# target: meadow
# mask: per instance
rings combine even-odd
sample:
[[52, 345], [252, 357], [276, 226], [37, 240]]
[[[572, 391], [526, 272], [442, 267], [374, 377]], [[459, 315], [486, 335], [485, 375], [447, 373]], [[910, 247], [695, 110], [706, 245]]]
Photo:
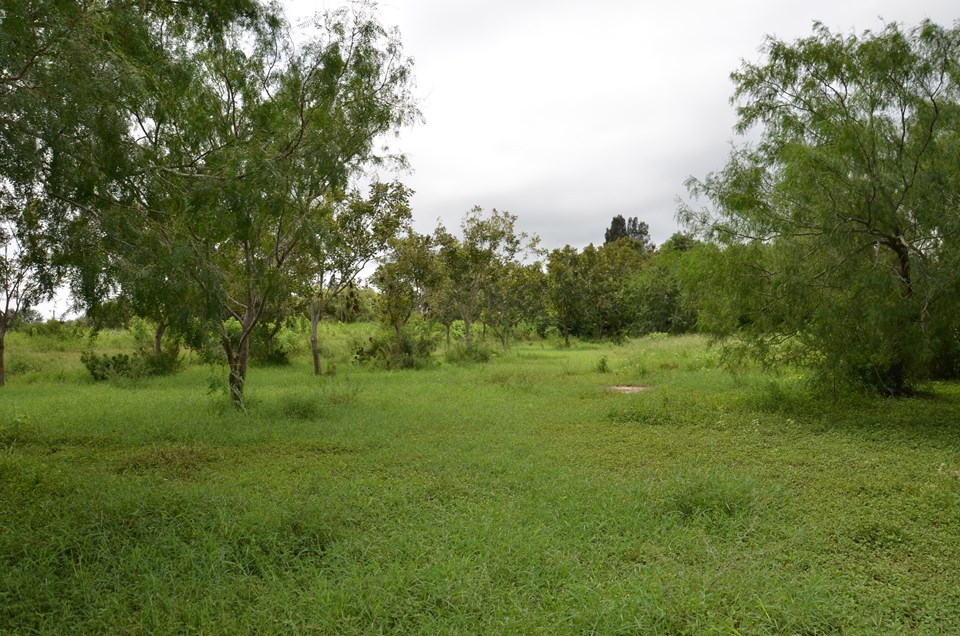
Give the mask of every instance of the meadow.
[[[896, 399], [812, 394], [798, 375], [719, 368], [719, 354], [700, 337], [650, 337], [616, 345], [579, 343], [567, 351], [554, 342], [523, 343], [483, 364], [452, 364], [438, 354], [432, 368], [383, 372], [350, 364], [350, 338], [330, 327], [325, 333], [336, 374], [316, 377], [304, 356], [289, 366], [251, 369], [246, 413], [207, 388], [220, 370], [194, 363], [177, 375], [133, 382], [93, 382], [77, 360], [85, 342], [9, 335], [8, 385], [0, 390], [0, 633], [146, 633], [701, 634], [940, 634], [960, 632], [960, 384], [929, 384], [920, 398]], [[107, 353], [131, 346], [124, 334], [104, 334], [96, 346]], [[618, 384], [648, 387], [630, 395], [610, 390]]]

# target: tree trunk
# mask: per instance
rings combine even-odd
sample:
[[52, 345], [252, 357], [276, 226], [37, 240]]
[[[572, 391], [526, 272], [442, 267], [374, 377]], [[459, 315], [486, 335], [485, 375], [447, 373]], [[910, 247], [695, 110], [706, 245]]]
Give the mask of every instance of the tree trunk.
[[470, 323], [470, 319], [468, 316], [464, 316], [464, 342], [467, 349], [470, 349], [472, 344], [471, 341]]
[[267, 333], [267, 341], [266, 343], [268, 356], [273, 357], [275, 350], [275, 337], [283, 326], [281, 321], [277, 321]]
[[160, 355], [162, 352], [162, 339], [167, 326], [165, 321], [161, 319], [158, 323], [155, 331], [153, 351], [155, 355]]
[[[898, 327], [892, 347], [894, 358], [893, 362], [886, 370], [885, 389], [893, 395], [903, 395], [908, 392], [906, 372], [906, 356], [903, 338], [910, 326], [901, 318], [898, 322]], [[903, 287], [903, 298], [904, 302], [910, 302], [914, 292], [912, 284], [909, 252], [907, 246], [899, 236], [889, 238], [888, 245], [897, 257], [896, 273]]]
[[309, 306], [309, 310], [311, 327], [310, 338], [311, 350], [315, 375], [322, 375], [318, 337], [318, 324], [323, 312], [323, 306], [322, 302], [316, 299], [311, 299]]
[[5, 338], [5, 328], [0, 327], [0, 387], [5, 386], [5, 346], [4, 342]]
[[449, 323], [445, 323], [446, 347], [447, 351], [451, 350], [450, 349], [451, 343], [451, 331], [452, 323], [448, 322]]
[[565, 345], [566, 348], [570, 348], [570, 330], [568, 326], [564, 324], [563, 329], [563, 333]]
[[224, 331], [221, 336], [224, 349], [226, 354], [229, 370], [229, 379], [228, 383], [231, 399], [236, 407], [242, 409], [244, 408], [243, 395], [247, 372], [249, 353], [249, 339], [257, 320], [257, 314], [249, 314], [244, 316], [241, 333], [236, 349]]
[[235, 406], [239, 408], [243, 408], [243, 392], [246, 379], [249, 348], [249, 335], [242, 335], [234, 360], [230, 364], [230, 369], [229, 384], [231, 396]]

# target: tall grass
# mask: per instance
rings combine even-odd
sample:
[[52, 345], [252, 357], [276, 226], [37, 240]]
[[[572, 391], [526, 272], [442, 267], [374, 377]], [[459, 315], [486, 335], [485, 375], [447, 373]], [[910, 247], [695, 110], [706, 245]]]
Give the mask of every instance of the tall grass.
[[[567, 351], [550, 344], [526, 344], [477, 365], [439, 363], [427, 370], [378, 372], [351, 365], [347, 353], [362, 332], [332, 329], [325, 335], [337, 375], [315, 377], [305, 357], [286, 368], [252, 368], [246, 414], [206, 392], [209, 367], [193, 366], [176, 376], [146, 380], [133, 388], [89, 381], [62, 350], [64, 376], [13, 374], [0, 400], [0, 633], [671, 633], [677, 634], [960, 633], [960, 385], [932, 384], [925, 400], [822, 399], [808, 392], [801, 378], [746, 369], [733, 376], [717, 368], [717, 359], [700, 338], [648, 338], [617, 347], [592, 344]], [[635, 384], [650, 387], [642, 393], [620, 394], [608, 387]]]

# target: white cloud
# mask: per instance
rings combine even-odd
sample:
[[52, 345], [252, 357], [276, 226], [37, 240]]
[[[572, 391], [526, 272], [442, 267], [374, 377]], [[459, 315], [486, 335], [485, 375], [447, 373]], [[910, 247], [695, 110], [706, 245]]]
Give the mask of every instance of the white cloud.
[[[415, 73], [426, 123], [403, 132], [396, 146], [408, 154], [415, 173], [401, 177], [417, 191], [413, 202], [418, 229], [429, 232], [441, 216], [448, 227], [457, 227], [462, 214], [474, 205], [508, 210], [518, 215], [521, 228], [541, 234], [547, 247], [600, 241], [613, 215], [637, 216], [650, 224], [655, 241], [661, 242], [677, 229], [673, 219], [676, 197], [685, 195], [683, 180], [721, 167], [728, 153], [734, 119], [729, 76], [742, 59], [756, 61], [766, 33], [790, 40], [808, 34], [815, 19], [838, 31], [881, 28], [880, 18], [914, 24], [927, 17], [946, 25], [954, 20], [955, 3], [935, 0], [834, 2], [822, 0], [794, 3], [747, 0], [724, 2], [684, 0], [658, 4], [620, 0], [508, 1], [385, 0], [380, 6], [384, 24], [399, 25], [406, 52], [416, 59]], [[301, 16], [318, 7], [308, 0], [286, 0], [293, 13]]]

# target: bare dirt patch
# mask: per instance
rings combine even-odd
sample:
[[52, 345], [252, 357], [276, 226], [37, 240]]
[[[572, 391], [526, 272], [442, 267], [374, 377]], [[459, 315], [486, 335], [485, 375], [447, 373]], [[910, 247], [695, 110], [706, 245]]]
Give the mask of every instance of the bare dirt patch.
[[629, 394], [632, 393], [637, 393], [651, 390], [653, 388], [649, 386], [639, 385], [628, 386], [625, 385], [621, 386], [612, 386], [607, 388], [612, 391]]

